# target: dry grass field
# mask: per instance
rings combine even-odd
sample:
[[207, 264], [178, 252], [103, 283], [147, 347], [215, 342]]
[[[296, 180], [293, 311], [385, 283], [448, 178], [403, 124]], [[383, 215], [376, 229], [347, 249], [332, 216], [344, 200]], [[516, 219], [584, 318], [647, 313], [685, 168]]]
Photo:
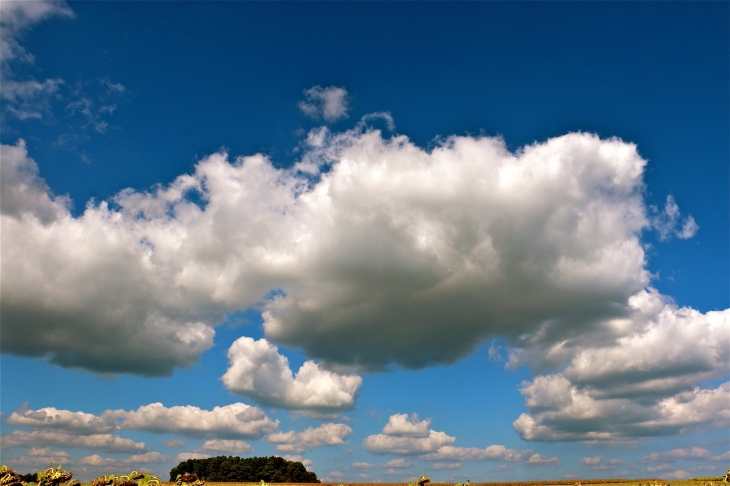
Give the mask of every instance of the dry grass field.
[[[471, 483], [471, 486], [575, 486], [577, 482], [587, 486], [614, 486], [618, 485], [625, 486], [647, 486], [647, 482], [652, 486], [728, 486], [718, 479], [712, 480], [708, 479], [696, 480], [663, 480], [652, 478], [645, 479], [594, 479], [582, 480], [572, 479], [517, 482], [497, 482]], [[328, 483], [322, 482], [322, 486], [343, 484], [347, 486], [408, 486], [408, 483], [356, 483], [352, 482], [338, 483]], [[204, 486], [258, 486], [257, 484], [244, 482], [206, 482]], [[273, 483], [268, 486], [313, 486], [312, 483]], [[454, 483], [442, 483], [432, 482], [426, 486], [454, 486]], [[162, 482], [162, 486], [174, 486], [175, 482]]]

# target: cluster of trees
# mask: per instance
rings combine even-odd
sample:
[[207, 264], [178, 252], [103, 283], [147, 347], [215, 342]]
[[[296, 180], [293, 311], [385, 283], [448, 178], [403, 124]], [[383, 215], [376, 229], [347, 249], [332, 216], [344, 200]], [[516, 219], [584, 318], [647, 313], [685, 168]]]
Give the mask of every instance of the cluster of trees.
[[264, 457], [241, 458], [236, 456], [218, 456], [204, 459], [190, 459], [179, 464], [170, 471], [170, 480], [174, 482], [179, 474], [194, 473], [199, 478], [205, 481], [216, 482], [258, 482], [262, 480], [266, 482], [280, 483], [284, 482], [293, 483], [320, 483], [314, 472], [308, 472], [301, 462], [288, 461], [278, 456]]

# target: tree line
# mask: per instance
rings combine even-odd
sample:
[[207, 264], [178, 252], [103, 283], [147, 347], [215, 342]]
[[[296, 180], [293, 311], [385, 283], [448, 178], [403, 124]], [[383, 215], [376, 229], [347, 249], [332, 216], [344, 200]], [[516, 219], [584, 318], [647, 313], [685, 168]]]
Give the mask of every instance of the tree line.
[[315, 473], [307, 471], [302, 462], [289, 461], [277, 456], [243, 458], [235, 456], [219, 456], [205, 459], [190, 459], [179, 464], [170, 471], [170, 480], [174, 482], [179, 474], [192, 473], [196, 474], [201, 480], [213, 482], [258, 482], [262, 481], [277, 483], [320, 483]]

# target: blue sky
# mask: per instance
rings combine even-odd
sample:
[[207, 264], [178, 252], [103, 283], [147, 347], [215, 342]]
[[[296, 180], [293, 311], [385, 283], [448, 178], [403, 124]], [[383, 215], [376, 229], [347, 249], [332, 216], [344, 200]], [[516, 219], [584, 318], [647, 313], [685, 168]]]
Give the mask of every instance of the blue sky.
[[322, 479], [335, 482], [406, 481], [423, 473], [440, 482], [610, 477], [682, 478], [723, 473], [729, 453], [729, 229], [728, 2], [417, 3], [75, 2], [0, 3], [2, 152], [2, 369], [2, 462], [24, 473], [60, 461], [82, 479], [138, 467], [165, 476], [183, 457], [280, 455], [303, 462]]

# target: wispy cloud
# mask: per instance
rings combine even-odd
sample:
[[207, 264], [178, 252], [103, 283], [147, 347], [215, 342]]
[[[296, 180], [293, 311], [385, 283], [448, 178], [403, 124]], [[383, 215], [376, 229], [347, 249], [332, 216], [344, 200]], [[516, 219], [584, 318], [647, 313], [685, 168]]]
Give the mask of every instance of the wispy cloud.
[[348, 92], [344, 88], [332, 86], [324, 88], [318, 85], [304, 91], [305, 99], [298, 103], [299, 109], [307, 116], [313, 119], [323, 119], [327, 122], [333, 122], [347, 117], [348, 103], [349, 105]]
[[686, 217], [682, 220], [679, 208], [675, 201], [673, 195], [668, 195], [664, 209], [660, 211], [659, 209], [653, 206], [649, 208], [652, 215], [651, 219], [653, 228], [657, 231], [661, 240], [665, 240], [673, 236], [683, 239], [693, 238], [699, 229], [699, 226], [691, 215]]

